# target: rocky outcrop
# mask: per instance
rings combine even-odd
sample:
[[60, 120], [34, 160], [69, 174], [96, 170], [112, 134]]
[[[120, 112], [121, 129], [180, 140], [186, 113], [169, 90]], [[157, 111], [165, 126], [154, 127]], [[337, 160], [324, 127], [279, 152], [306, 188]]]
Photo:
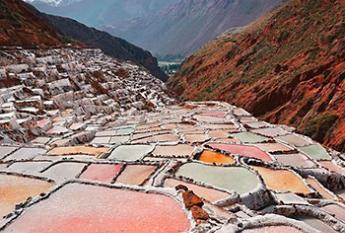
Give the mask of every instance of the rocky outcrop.
[[296, 127], [299, 131], [321, 142], [338, 150], [345, 151], [345, 114], [343, 110], [345, 106], [344, 89], [345, 49], [345, 5], [343, 0], [325, 1], [303, 1], [291, 0], [291, 1], [250, 25], [239, 32], [227, 34], [213, 41], [185, 61], [179, 74], [169, 80], [169, 86], [185, 99], [204, 100], [213, 99], [226, 101], [243, 107], [257, 116], [270, 122], [286, 124]]

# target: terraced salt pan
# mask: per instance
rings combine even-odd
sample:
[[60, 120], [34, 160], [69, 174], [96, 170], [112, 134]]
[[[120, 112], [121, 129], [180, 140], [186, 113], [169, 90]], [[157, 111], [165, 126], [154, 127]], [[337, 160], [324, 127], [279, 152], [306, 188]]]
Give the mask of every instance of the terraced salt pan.
[[297, 218], [297, 220], [301, 221], [312, 227], [317, 230], [318, 230], [323, 233], [338, 233], [332, 227], [323, 222], [319, 220], [314, 218], [310, 218], [300, 217], [301, 218]]
[[5, 161], [16, 160], [28, 160], [32, 159], [41, 154], [43, 154], [47, 151], [45, 149], [37, 148], [20, 148], [20, 149], [11, 154], [5, 158]]
[[292, 166], [302, 168], [311, 168], [316, 167], [316, 165], [313, 161], [309, 159], [304, 155], [300, 153], [296, 154], [288, 154], [274, 155], [274, 156], [278, 162], [286, 166]]
[[249, 113], [245, 110], [241, 108], [236, 108], [233, 110], [233, 114], [237, 116], [246, 116], [250, 117], [251, 116], [250, 113]]
[[28, 174], [33, 174], [38, 173], [42, 170], [47, 167], [51, 164], [51, 162], [41, 161], [43, 162], [38, 161], [36, 162], [16, 162], [9, 166], [7, 170], [11, 172], [21, 173]]
[[319, 165], [320, 164], [325, 168], [332, 172], [334, 172], [342, 175], [345, 176], [345, 168], [343, 168], [331, 161], [319, 161]]
[[303, 205], [309, 205], [309, 204], [306, 200], [301, 197], [297, 196], [296, 194], [290, 193], [276, 193], [278, 194], [274, 194], [278, 203], [288, 205], [296, 204]]
[[21, 203], [27, 200], [27, 198], [36, 196], [42, 193], [46, 192], [54, 186], [54, 182], [48, 182], [43, 180], [12, 175], [0, 174], [0, 218], [8, 214], [14, 210], [16, 205]]
[[227, 114], [227, 112], [223, 111], [211, 111], [207, 112], [203, 112], [197, 115], [202, 116], [214, 117], [221, 118], [225, 118], [225, 117]]
[[295, 228], [286, 226], [266, 226], [268, 227], [264, 227], [258, 228], [250, 229], [242, 231], [242, 233], [303, 233], [303, 232]]
[[305, 179], [308, 185], [309, 185], [317, 191], [324, 199], [335, 200], [337, 199], [335, 195], [328, 190], [315, 178], [311, 176], [309, 176]]
[[148, 132], [140, 133], [136, 133], [132, 136], [132, 140], [137, 140], [145, 138], [151, 137], [155, 135], [157, 135], [161, 133], [171, 132], [169, 131], [161, 131], [159, 132]]
[[262, 121], [258, 121], [256, 122], [250, 122], [246, 124], [248, 127], [255, 129], [263, 128], [271, 126], [266, 122]]
[[122, 128], [117, 128], [113, 130], [115, 130], [115, 134], [118, 135], [128, 135], [134, 132], [134, 128], [130, 127], [126, 127]]
[[79, 154], [84, 155], [89, 155], [98, 157], [99, 156], [108, 151], [108, 148], [101, 148], [86, 146], [73, 146], [69, 147], [58, 147], [54, 148], [48, 152], [48, 155], [58, 156], [75, 155]]
[[221, 150], [228, 152], [232, 154], [237, 154], [246, 157], [251, 158], [255, 158], [264, 161], [270, 162], [273, 160], [272, 159], [269, 155], [258, 148], [254, 146], [241, 145], [231, 144], [219, 144], [216, 143], [212, 144], [208, 144], [211, 148]]
[[329, 160], [333, 159], [331, 157], [324, 147], [323, 147], [319, 144], [314, 144], [312, 145], [311, 145], [303, 147], [299, 147], [298, 149], [310, 157], [316, 160]]
[[215, 117], [207, 116], [199, 115], [195, 115], [193, 118], [200, 122], [213, 123], [224, 123], [228, 121], [224, 118]]
[[52, 139], [49, 137], [37, 137], [37, 138], [31, 141], [31, 143], [36, 144], [46, 144]]
[[108, 159], [118, 160], [125, 161], [136, 161], [141, 159], [148, 154], [154, 150], [154, 146], [152, 145], [122, 145], [120, 146], [115, 148], [109, 156]]
[[251, 116], [243, 116], [239, 118], [239, 121], [242, 123], [246, 123], [244, 124], [249, 123], [256, 122], [258, 121], [255, 117]]
[[68, 180], [76, 178], [82, 171], [86, 165], [85, 163], [67, 162], [63, 162], [55, 164], [54, 165], [50, 167], [45, 171], [43, 172], [44, 176], [54, 179], [54, 180], [62, 182]]
[[288, 134], [289, 132], [279, 127], [275, 127], [273, 128], [265, 128], [252, 130], [252, 132], [254, 132], [261, 135], [268, 137], [275, 137]]
[[119, 183], [133, 185], [142, 185], [145, 181], [149, 179], [149, 178], [155, 171], [157, 167], [156, 166], [142, 165], [127, 165], [124, 170], [116, 179], [116, 183]]
[[193, 152], [194, 148], [195, 147], [185, 144], [180, 144], [176, 145], [168, 146], [161, 145], [157, 145], [154, 151], [152, 152], [153, 156], [170, 157], [176, 156], [178, 157], [182, 157], [191, 156]]
[[345, 207], [341, 207], [340, 205], [334, 204], [329, 204], [331, 205], [327, 205], [321, 208], [323, 210], [333, 215], [338, 219], [344, 221], [345, 221]]
[[162, 142], [177, 142], [179, 141], [179, 137], [177, 135], [168, 133], [170, 134], [164, 134], [156, 135], [152, 136], [137, 140], [134, 142], [141, 143], [145, 143]]
[[109, 143], [112, 144], [120, 144], [128, 142], [130, 138], [129, 136], [113, 136], [112, 138], [111, 136]]
[[275, 152], [279, 151], [280, 152], [285, 152], [290, 151], [293, 149], [289, 147], [284, 145], [285, 144], [277, 143], [256, 143], [258, 144], [253, 144], [253, 145], [266, 152]]
[[91, 142], [91, 144], [108, 144], [111, 138], [112, 137], [95, 137]]
[[96, 132], [96, 135], [94, 136], [99, 137], [107, 137], [116, 136], [116, 130], [103, 130], [105, 131], [100, 131]]
[[213, 186], [219, 189], [230, 192], [230, 193], [235, 192], [242, 194], [252, 191], [259, 187], [260, 182], [258, 178], [255, 174], [244, 168], [240, 167], [224, 167], [210, 166], [197, 163], [188, 163], [181, 166], [177, 171], [176, 176], [181, 176], [187, 178], [193, 179], [194, 181], [203, 183], [207, 185]]
[[230, 134], [230, 136], [241, 141], [243, 143], [256, 143], [263, 142], [269, 140], [269, 138], [262, 136], [249, 132], [242, 132], [240, 133]]
[[238, 128], [234, 125], [235, 124], [229, 123], [225, 124], [205, 124], [202, 126], [206, 129], [215, 130], [219, 129], [230, 130], [234, 130]]
[[27, 209], [18, 219], [7, 227], [4, 232], [36, 233], [40, 232], [51, 233], [69, 232], [78, 233], [102, 233], [109, 232], [113, 233], [132, 232], [150, 233], [154, 232], [171, 233], [187, 232], [190, 227], [189, 220], [179, 204], [173, 199], [169, 197], [157, 194], [149, 194], [140, 192], [80, 184], [68, 184], [63, 187], [51, 195], [49, 199], [40, 202]]
[[268, 188], [278, 192], [285, 192], [289, 191], [295, 193], [309, 194], [311, 191], [306, 185], [303, 181], [301, 177], [300, 177], [296, 174], [290, 171], [286, 170], [276, 170], [268, 168], [255, 166], [251, 167], [256, 170], [261, 176], [263, 178], [264, 182]]
[[227, 131], [223, 130], [211, 130], [213, 131], [209, 131], [208, 134], [210, 137], [215, 138], [227, 138], [228, 136], [228, 135]]
[[0, 146], [0, 159], [3, 159], [4, 158], [11, 153], [17, 149], [19, 147], [7, 146]]
[[124, 165], [118, 164], [91, 164], [91, 165], [87, 167], [87, 169], [83, 172], [79, 178], [82, 179], [98, 181], [105, 182], [111, 182], [121, 170], [123, 166]]
[[289, 134], [287, 135], [276, 137], [276, 139], [280, 140], [286, 143], [294, 146], [298, 146], [298, 147], [310, 145], [310, 142], [303, 137], [295, 134]]
[[211, 164], [215, 163], [220, 164], [235, 164], [235, 162], [236, 162], [234, 158], [230, 156], [222, 154], [223, 153], [214, 152], [206, 150], [202, 152], [199, 158], [200, 161], [207, 163], [211, 163]]
[[213, 189], [207, 188], [197, 185], [173, 179], [166, 179], [164, 182], [164, 187], [167, 187], [174, 188], [179, 185], [183, 185], [187, 187], [188, 189], [192, 191], [197, 195], [211, 202], [215, 202], [226, 198], [230, 195], [227, 193], [223, 192]]
[[188, 142], [195, 143], [200, 142], [198, 143], [204, 142], [210, 139], [209, 138], [206, 134], [185, 134], [185, 136], [184, 136], [186, 141]]

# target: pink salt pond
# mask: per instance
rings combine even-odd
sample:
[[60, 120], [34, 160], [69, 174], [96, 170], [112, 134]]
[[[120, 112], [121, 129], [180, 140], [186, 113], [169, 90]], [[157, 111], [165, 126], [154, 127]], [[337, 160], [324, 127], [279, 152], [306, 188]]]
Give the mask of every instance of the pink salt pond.
[[258, 148], [254, 146], [250, 146], [231, 144], [208, 144], [211, 148], [221, 150], [228, 152], [232, 154], [237, 154], [245, 157], [258, 159], [264, 161], [271, 162], [272, 160], [272, 158], [266, 153]]
[[73, 183], [65, 186], [56, 192], [52, 194], [49, 198], [38, 203], [28, 209], [15, 221], [4, 230], [4, 232], [39, 233], [59, 233], [63, 232], [84, 233], [112, 233], [133, 232], [150, 233], [154, 232], [175, 233], [188, 231], [190, 227], [190, 223], [185, 213], [179, 204], [173, 199], [164, 195], [111, 188]]
[[198, 115], [205, 116], [213, 117], [224, 118], [226, 116], [227, 112], [221, 111], [211, 111], [207, 112], [204, 112]]
[[86, 170], [80, 177], [82, 179], [98, 181], [105, 182], [111, 182], [121, 170], [123, 166], [120, 164], [91, 164]]

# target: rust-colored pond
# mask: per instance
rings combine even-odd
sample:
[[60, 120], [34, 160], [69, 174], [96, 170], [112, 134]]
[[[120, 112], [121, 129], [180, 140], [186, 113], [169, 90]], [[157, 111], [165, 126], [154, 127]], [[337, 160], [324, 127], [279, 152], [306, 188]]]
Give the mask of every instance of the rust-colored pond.
[[207, 163], [227, 164], [233, 164], [235, 163], [235, 159], [232, 157], [225, 155], [221, 153], [209, 151], [205, 150], [206, 151], [203, 151], [199, 158], [199, 160]]
[[190, 227], [190, 223], [185, 213], [177, 201], [167, 196], [156, 194], [151, 194], [133, 191], [74, 183], [68, 184], [53, 194], [47, 199], [40, 202], [29, 208], [14, 222], [5, 229], [4, 232], [39, 233], [60, 233], [64, 232], [83, 233], [114, 233], [133, 232], [150, 233], [154, 232], [175, 233], [188, 231]]

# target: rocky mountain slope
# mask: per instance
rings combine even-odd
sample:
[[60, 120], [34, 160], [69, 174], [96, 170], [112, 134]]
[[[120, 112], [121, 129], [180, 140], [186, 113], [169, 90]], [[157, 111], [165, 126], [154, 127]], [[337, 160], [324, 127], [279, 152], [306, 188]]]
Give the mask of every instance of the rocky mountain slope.
[[169, 86], [184, 98], [201, 100], [214, 99], [223, 100], [243, 107], [262, 119], [275, 123], [282, 123], [297, 127], [299, 131], [304, 133], [319, 141], [339, 150], [345, 151], [345, 52], [345, 1], [341, 0], [326, 1], [318, 0], [291, 0], [289, 3], [257, 21], [240, 32], [227, 34], [210, 43], [205, 47], [187, 59], [178, 75], [169, 80]]
[[126, 41], [119, 38], [113, 37], [107, 33], [90, 28], [75, 21], [65, 18], [49, 16], [38, 11], [30, 5], [19, 0], [0, 1], [0, 46], [19, 46], [27, 48], [62, 47], [70, 43], [74, 46], [83, 47], [88, 47], [101, 48], [105, 53], [118, 59], [131, 61], [148, 69], [153, 74], [160, 79], [165, 80], [167, 76], [159, 69], [156, 59], [151, 54], [151, 53], [131, 44]]
[[25, 47], [36, 47], [39, 45], [40, 47], [55, 46], [61, 46], [63, 43], [63, 37], [53, 30], [51, 26], [44, 21], [40, 13], [31, 6], [30, 5], [17, 0], [8, 0], [4, 1], [0, 1], [0, 45], [12, 46], [19, 45]]
[[121, 0], [117, 1], [105, 0], [94, 1], [92, 0], [83, 0], [69, 4], [55, 5], [44, 3], [40, 0], [31, 2], [36, 6], [43, 11], [52, 14], [70, 17], [92, 26], [106, 30], [112, 34], [128, 40], [133, 43], [145, 48], [158, 55], [184, 55], [192, 53], [204, 44], [229, 28], [234, 27], [243, 26], [256, 18], [269, 9], [282, 2], [282, 0], [248, 0], [244, 1], [216, 0], [212, 1], [204, 0], [168, 0], [170, 1], [150, 0], [141, 1], [135, 0]]

